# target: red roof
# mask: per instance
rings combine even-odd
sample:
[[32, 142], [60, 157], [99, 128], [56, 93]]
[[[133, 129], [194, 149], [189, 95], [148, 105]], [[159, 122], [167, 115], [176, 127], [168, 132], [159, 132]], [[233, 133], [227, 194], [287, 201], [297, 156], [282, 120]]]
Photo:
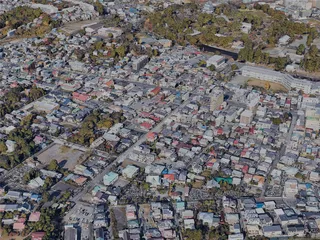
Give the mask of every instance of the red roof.
[[161, 91], [161, 87], [158, 86], [152, 90], [151, 91], [152, 94], [156, 95]]
[[159, 122], [161, 119], [158, 117], [151, 115], [150, 118], [156, 122]]
[[171, 180], [169, 181], [174, 181], [175, 179], [175, 175], [173, 174], [164, 174], [163, 178], [166, 179]]
[[20, 218], [15, 222], [20, 223], [25, 223], [26, 219], [27, 218]]
[[40, 214], [42, 213], [38, 212], [33, 212], [35, 213], [31, 213], [29, 217], [29, 221], [32, 222], [38, 222], [40, 219]]
[[114, 81], [113, 80], [109, 80], [111, 81], [106, 82], [106, 84], [109, 88], [110, 87], [114, 85]]
[[145, 111], [142, 112], [141, 111], [139, 115], [143, 117], [149, 117], [151, 114], [147, 112], [143, 112]]
[[243, 173], [247, 173], [249, 168], [249, 167], [250, 166], [247, 165], [243, 166], [242, 171]]
[[146, 136], [148, 140], [152, 140], [153, 141], [156, 137], [156, 133], [152, 132], [148, 132], [147, 136]]
[[32, 240], [42, 240], [46, 233], [44, 232], [35, 232], [31, 234]]
[[222, 133], [223, 135], [223, 130], [224, 129], [220, 128], [217, 130], [217, 134], [221, 135]]
[[152, 128], [152, 124], [148, 122], [144, 122], [139, 125], [144, 128], [149, 130], [150, 129]]
[[26, 224], [17, 222], [13, 224], [13, 229], [15, 230], [22, 231], [25, 227], [25, 225]]
[[83, 102], [87, 101], [90, 97], [90, 96], [86, 94], [82, 94], [77, 92], [73, 92], [73, 99]]

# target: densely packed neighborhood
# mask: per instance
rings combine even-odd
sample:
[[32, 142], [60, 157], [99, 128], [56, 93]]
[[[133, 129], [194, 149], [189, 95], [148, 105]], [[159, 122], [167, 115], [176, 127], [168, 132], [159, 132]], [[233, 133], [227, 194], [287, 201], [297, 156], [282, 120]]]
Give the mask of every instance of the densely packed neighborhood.
[[[274, 47], [265, 49], [263, 54], [275, 59], [267, 63], [239, 59], [248, 47], [244, 40], [234, 40], [228, 48], [215, 45], [184, 44], [159, 34], [162, 30], [146, 31], [153, 20], [144, 17], [182, 5], [189, 11], [196, 9], [206, 16], [213, 15], [221, 21], [233, 24], [223, 10], [232, 6], [248, 12], [263, 13], [252, 1], [202, 1], [194, 5], [185, 1], [112, 1], [44, 0], [28, 1], [0, 1], [0, 13], [8, 19], [18, 7], [25, 8], [27, 22], [18, 22], [0, 19], [0, 176], [0, 239], [64, 239], [68, 240], [103, 239], [137, 240], [142, 239], [226, 239], [230, 240], [267, 239], [320, 238], [320, 198], [319, 194], [320, 170], [319, 132], [320, 128], [320, 85], [316, 78], [317, 72], [308, 73], [309, 60], [317, 59], [319, 37], [315, 36], [310, 46], [306, 43], [314, 31], [294, 37], [283, 34]], [[270, 8], [275, 11], [295, 12], [294, 19], [302, 24], [309, 18], [317, 22], [318, 2], [297, 1], [296, 5], [271, 1]], [[246, 36], [257, 29], [255, 20], [235, 26]], [[201, 34], [197, 29], [189, 29], [191, 38]], [[282, 69], [277, 69], [283, 58], [288, 59]], [[228, 37], [226, 32], [217, 36], [221, 40]], [[297, 53], [302, 43], [305, 55]]]

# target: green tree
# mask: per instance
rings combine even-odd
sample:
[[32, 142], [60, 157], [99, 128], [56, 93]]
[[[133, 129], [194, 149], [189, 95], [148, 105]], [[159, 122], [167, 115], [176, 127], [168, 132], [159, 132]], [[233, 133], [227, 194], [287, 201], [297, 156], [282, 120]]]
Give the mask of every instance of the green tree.
[[98, 15], [103, 15], [105, 12], [104, 7], [100, 1], [96, 0], [94, 3], [94, 6], [95, 10], [100, 14]]
[[296, 54], [301, 55], [303, 55], [305, 51], [305, 45], [304, 44], [300, 44], [297, 49], [296, 52]]
[[277, 59], [276, 57], [275, 66], [275, 70], [280, 71], [285, 69], [287, 62], [287, 58], [285, 57], [278, 57]]
[[234, 71], [238, 70], [239, 68], [236, 64], [232, 64], [231, 66], [231, 70]]
[[217, 68], [213, 65], [211, 65], [207, 67], [210, 71], [215, 71], [216, 69]]
[[56, 171], [60, 168], [58, 163], [56, 159], [55, 159], [51, 160], [51, 161], [47, 167], [48, 170], [52, 171]]
[[205, 60], [201, 60], [200, 62], [199, 60], [198, 66], [203, 67], [205, 67], [207, 63], [206, 62]]
[[7, 149], [7, 148], [6, 144], [2, 141], [0, 141], [0, 154], [6, 153]]
[[200, 230], [193, 230], [187, 229], [184, 234], [185, 238], [183, 239], [190, 240], [200, 240], [204, 239], [202, 237], [202, 231]]

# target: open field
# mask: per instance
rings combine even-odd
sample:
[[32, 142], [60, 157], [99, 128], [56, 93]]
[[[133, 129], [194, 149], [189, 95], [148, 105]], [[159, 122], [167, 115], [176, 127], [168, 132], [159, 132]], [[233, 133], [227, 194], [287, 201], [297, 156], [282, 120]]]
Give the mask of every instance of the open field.
[[45, 165], [49, 164], [51, 160], [56, 159], [61, 166], [70, 170], [73, 170], [79, 159], [84, 152], [74, 149], [58, 144], [54, 144], [54, 145], [43, 152], [38, 156], [38, 159], [41, 163]]
[[284, 86], [280, 84], [267, 81], [265, 81], [257, 79], [250, 78], [247, 82], [247, 85], [252, 86], [254, 86], [266, 89], [267, 90], [271, 90], [275, 92], [288, 92], [288, 91]]
[[71, 35], [78, 32], [79, 31], [86, 25], [100, 22], [97, 20], [85, 20], [87, 21], [83, 21], [67, 23], [62, 27], [61, 26], [61, 30], [70, 35]]

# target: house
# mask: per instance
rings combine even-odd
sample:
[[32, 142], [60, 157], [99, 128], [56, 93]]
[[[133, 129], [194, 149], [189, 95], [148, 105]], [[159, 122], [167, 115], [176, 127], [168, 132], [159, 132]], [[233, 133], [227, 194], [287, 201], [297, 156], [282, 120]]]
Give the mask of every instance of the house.
[[28, 221], [31, 222], [37, 222], [41, 219], [40, 218], [41, 213], [39, 212], [34, 212], [30, 214], [29, 219]]
[[117, 180], [119, 176], [117, 173], [110, 171], [112, 172], [107, 173], [103, 178], [104, 185], [106, 185], [106, 186], [114, 184]]
[[187, 229], [191, 229], [191, 230], [195, 229], [195, 223], [194, 219], [184, 219], [184, 228]]
[[83, 93], [73, 92], [72, 95], [73, 100], [76, 102], [83, 103], [89, 100], [90, 98], [90, 96], [86, 94]]
[[206, 224], [210, 227], [215, 227], [219, 226], [220, 218], [221, 217], [216, 216], [212, 213], [206, 212], [199, 212], [197, 217], [198, 219], [198, 220], [202, 221], [202, 224], [206, 225]]
[[155, 96], [159, 94], [161, 90], [161, 87], [158, 86], [156, 87], [150, 91], [150, 95], [153, 96]]
[[148, 175], [147, 177], [146, 175], [146, 182], [149, 183], [150, 183], [151, 187], [156, 187], [161, 185], [161, 180], [160, 176], [152, 176]]
[[223, 56], [219, 55], [215, 55], [211, 57], [207, 60], [207, 66], [211, 66], [212, 65], [217, 68], [220, 68], [224, 66], [226, 62], [226, 58]]
[[190, 219], [194, 217], [194, 214], [192, 210], [186, 210], [181, 213], [183, 219]]
[[288, 44], [290, 39], [292, 39], [289, 37], [291, 36], [285, 35], [281, 37], [278, 42], [280, 46], [281, 45], [287, 45]]
[[239, 234], [231, 234], [228, 236], [228, 240], [244, 240], [244, 235], [241, 233], [237, 233]]
[[270, 238], [270, 237], [274, 237], [281, 236], [282, 234], [282, 230], [280, 226], [281, 225], [273, 225], [271, 226], [263, 226], [262, 229], [263, 231], [263, 235]]
[[132, 165], [127, 165], [125, 169], [123, 169], [122, 174], [123, 177], [130, 179], [134, 177], [139, 171], [139, 168]]
[[31, 234], [31, 240], [40, 240], [44, 239], [44, 238], [46, 234], [45, 232], [35, 232]]
[[15, 141], [7, 140], [5, 143], [7, 148], [7, 152], [9, 153], [14, 152], [16, 146], [16, 142]]
[[25, 223], [23, 222], [17, 222], [13, 224], [13, 230], [19, 231], [20, 232], [24, 230], [25, 228]]

